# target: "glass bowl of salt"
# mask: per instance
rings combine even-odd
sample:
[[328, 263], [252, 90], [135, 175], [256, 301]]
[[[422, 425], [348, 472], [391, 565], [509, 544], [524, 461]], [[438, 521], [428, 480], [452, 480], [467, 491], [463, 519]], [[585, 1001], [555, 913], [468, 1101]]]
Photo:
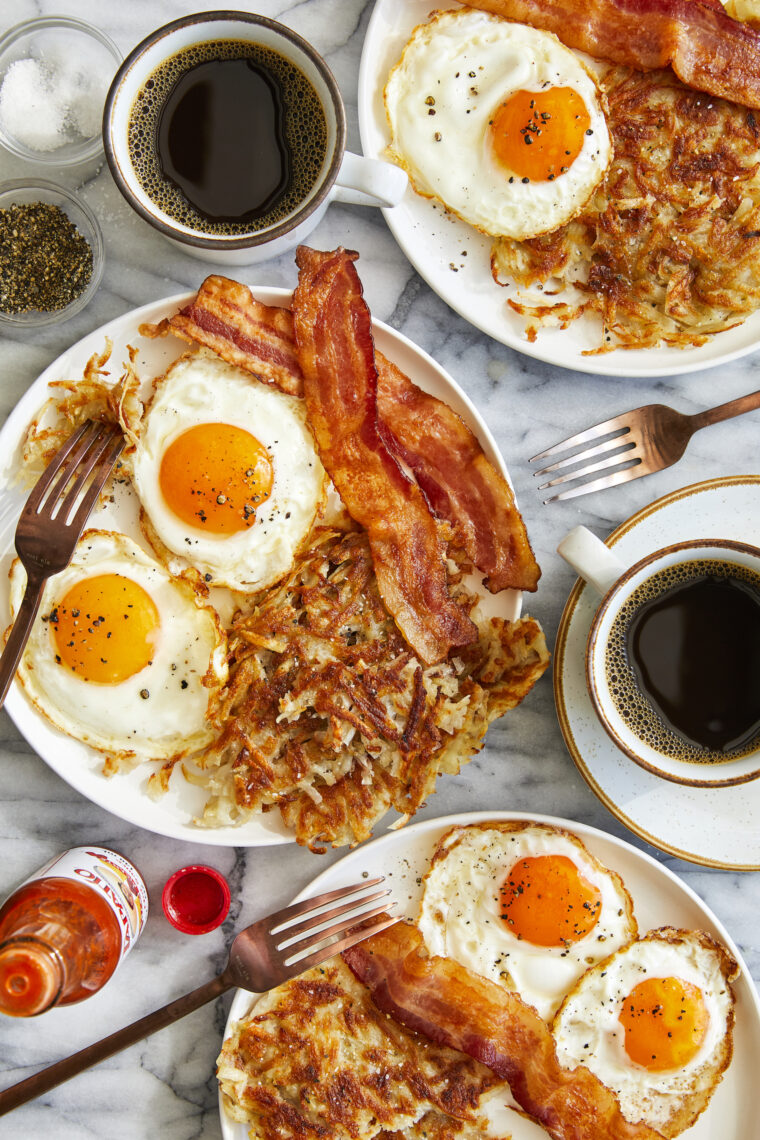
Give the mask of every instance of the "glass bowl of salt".
[[118, 48], [107, 35], [84, 21], [62, 15], [35, 19], [16, 25], [0, 39], [0, 143], [13, 154], [48, 170], [67, 170], [81, 175], [81, 182], [95, 173], [102, 159], [102, 114], [107, 91], [122, 58]]

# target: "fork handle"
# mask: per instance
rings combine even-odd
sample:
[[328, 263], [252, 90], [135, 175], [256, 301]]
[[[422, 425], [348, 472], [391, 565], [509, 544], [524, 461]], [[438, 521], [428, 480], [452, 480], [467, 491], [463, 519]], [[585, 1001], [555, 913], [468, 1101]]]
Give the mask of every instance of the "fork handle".
[[760, 390], [699, 413], [694, 414], [690, 417], [695, 431], [707, 426], [735, 417], [760, 407]]
[[178, 1020], [232, 988], [233, 983], [225, 972], [220, 976], [120, 1030], [0, 1092], [0, 1116], [7, 1113], [50, 1090], [83, 1071]]
[[38, 577], [29, 575], [22, 602], [0, 659], [0, 708], [2, 708], [40, 605], [46, 577]]

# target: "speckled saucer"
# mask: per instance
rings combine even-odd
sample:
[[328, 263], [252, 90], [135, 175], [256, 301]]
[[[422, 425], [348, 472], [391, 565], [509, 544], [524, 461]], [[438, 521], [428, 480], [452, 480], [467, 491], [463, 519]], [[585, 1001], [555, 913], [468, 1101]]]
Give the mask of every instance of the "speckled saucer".
[[[586, 639], [599, 600], [592, 588], [579, 580], [570, 594], [561, 619], [555, 650], [554, 683], [557, 712], [565, 742], [581, 774], [605, 806], [630, 830], [660, 850], [700, 865], [736, 870], [760, 870], [760, 779], [740, 786], [709, 789], [681, 786], [653, 775], [637, 766], [613, 745], [594, 713], [586, 688], [584, 662]], [[633, 562], [661, 547], [684, 540], [726, 538], [760, 545], [760, 474], [721, 478], [695, 484], [661, 498], [632, 516], [604, 540], [623, 561]]]

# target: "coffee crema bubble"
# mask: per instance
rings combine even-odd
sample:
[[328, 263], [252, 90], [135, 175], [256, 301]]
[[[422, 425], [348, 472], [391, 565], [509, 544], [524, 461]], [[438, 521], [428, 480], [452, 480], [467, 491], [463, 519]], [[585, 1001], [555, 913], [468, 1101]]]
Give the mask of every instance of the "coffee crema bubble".
[[129, 154], [140, 186], [153, 203], [174, 221], [201, 234], [231, 236], [259, 232], [286, 220], [309, 196], [322, 173], [327, 147], [327, 126], [322, 103], [310, 82], [297, 66], [278, 52], [255, 43], [235, 40], [219, 40], [189, 46], [163, 62], [142, 85], [131, 108], [128, 126]]
[[659, 570], [639, 586], [622, 605], [612, 624], [605, 653], [606, 681], [617, 712], [640, 741], [665, 756], [681, 761], [711, 763], [737, 759], [756, 750], [760, 733], [760, 574], [735, 563], [706, 559], [682, 563]]

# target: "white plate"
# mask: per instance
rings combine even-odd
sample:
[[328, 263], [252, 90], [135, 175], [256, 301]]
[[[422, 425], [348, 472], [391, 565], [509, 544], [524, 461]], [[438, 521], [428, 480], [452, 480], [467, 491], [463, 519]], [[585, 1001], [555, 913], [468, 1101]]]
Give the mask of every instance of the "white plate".
[[[435, 843], [449, 826], [493, 820], [531, 819], [564, 827], [575, 833], [601, 861], [621, 875], [633, 899], [636, 915], [641, 932], [663, 925], [705, 930], [724, 943], [740, 964], [742, 972], [735, 986], [737, 1003], [733, 1061], [704, 1115], [683, 1136], [691, 1140], [748, 1140], [756, 1126], [757, 1059], [760, 1054], [760, 999], [737, 949], [725, 928], [693, 891], [652, 858], [619, 839], [591, 827], [547, 816], [502, 812], [455, 815], [422, 822], [380, 838], [351, 853], [316, 878], [294, 901], [362, 880], [361, 875], [385, 875], [399, 909], [406, 917], [416, 917], [421, 891], [418, 879], [426, 870]], [[232, 1022], [245, 1016], [255, 1000], [249, 992], [238, 990], [232, 1003], [224, 1037], [230, 1034]], [[534, 1140], [547, 1135], [543, 1130], [516, 1117], [511, 1122], [513, 1140]], [[247, 1127], [233, 1122], [226, 1116], [220, 1102], [223, 1140], [247, 1140]]]
[[[534, 344], [527, 340], [524, 321], [508, 307], [506, 297], [517, 297], [516, 291], [495, 285], [490, 272], [490, 239], [447, 213], [443, 207], [418, 195], [410, 187], [399, 206], [384, 211], [389, 227], [416, 270], [448, 305], [473, 325], [504, 344], [534, 358], [577, 371], [615, 376], [650, 376], [673, 375], [712, 367], [754, 351], [760, 341], [760, 312], [753, 314], [737, 328], [718, 334], [701, 347], [685, 349], [667, 348], [620, 350], [600, 355], [583, 356], [583, 350], [597, 347], [600, 342], [599, 322], [588, 316], [572, 322], [567, 329], [541, 328]], [[359, 82], [358, 108], [363, 154], [381, 159], [391, 139], [383, 105], [382, 92], [392, 65], [397, 61], [415, 26], [426, 21], [434, 5], [428, 0], [377, 0], [363, 45]], [[459, 7], [453, 0], [441, 8]]]
[[[125, 820], [156, 833], [193, 842], [222, 846], [262, 846], [293, 841], [292, 833], [284, 829], [277, 811], [262, 815], [241, 826], [210, 829], [195, 827], [191, 821], [202, 810], [203, 792], [187, 783], [177, 765], [167, 795], [155, 802], [144, 791], [150, 767], [146, 765], [108, 779], [101, 774], [102, 755], [57, 731], [28, 703], [18, 685], [12, 685], [5, 706], [21, 733], [52, 769], [87, 798]], [[153, 340], [139, 336], [139, 325], [167, 318], [195, 294], [182, 294], [142, 307], [113, 320], [83, 339], [50, 365], [32, 385], [11, 414], [0, 433], [0, 455], [5, 466], [0, 479], [0, 632], [9, 622], [7, 572], [12, 561], [14, 528], [25, 494], [9, 485], [20, 462], [20, 445], [27, 428], [48, 397], [49, 382], [80, 377], [91, 354], [102, 351], [106, 336], [113, 342], [110, 370], [117, 375], [129, 344], [140, 349], [136, 367], [148, 391], [150, 378], [161, 374], [188, 345], [172, 336]], [[507, 469], [490, 432], [467, 396], [434, 360], [405, 337], [379, 321], [372, 322], [376, 345], [423, 389], [446, 401], [471, 427], [489, 458], [508, 479]], [[88, 525], [122, 531], [146, 547], [138, 526], [137, 500], [130, 489], [120, 490], [115, 503], [94, 512]], [[489, 602], [489, 611], [512, 621], [520, 614], [520, 592], [504, 591]], [[291, 299], [289, 290], [255, 287], [257, 298], [270, 305], [287, 305]]]
[[[700, 865], [738, 870], [760, 870], [760, 780], [733, 787], [709, 789], [688, 787], [660, 779], [638, 766], [616, 748], [594, 714], [586, 688], [584, 663], [587, 635], [600, 598], [580, 580], [571, 591], [562, 616], [555, 646], [554, 683], [557, 712], [566, 745], [586, 782], [612, 813], [634, 833], [661, 850]], [[725, 538], [760, 545], [760, 476], [734, 476], [692, 485], [658, 500], [629, 518], [605, 540], [623, 562], [630, 563], [669, 544], [701, 538]]]

